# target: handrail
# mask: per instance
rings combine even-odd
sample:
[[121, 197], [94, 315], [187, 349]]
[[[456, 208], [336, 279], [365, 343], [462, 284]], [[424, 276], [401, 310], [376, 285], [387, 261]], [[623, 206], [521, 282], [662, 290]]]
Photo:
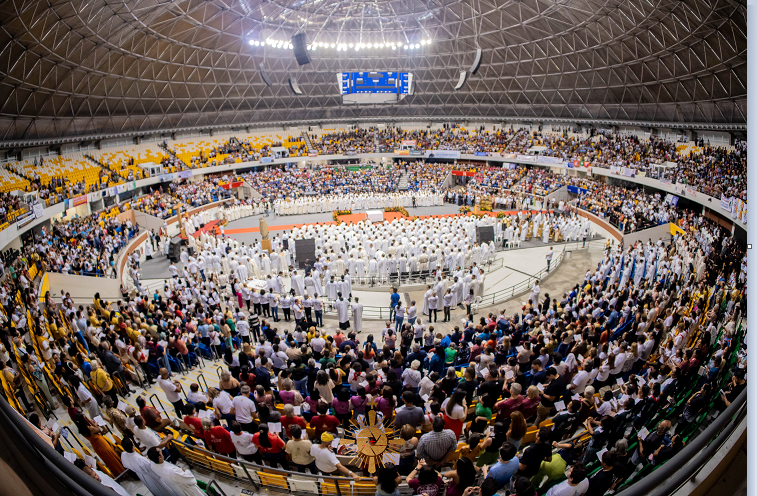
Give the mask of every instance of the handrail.
[[663, 470], [657, 470], [649, 474], [620, 491], [618, 495], [631, 496], [646, 495], [661, 496], [671, 494], [700, 470], [741, 422], [733, 420], [738, 416], [742, 422], [746, 414], [747, 388], [700, 434], [685, 446], [680, 452], [665, 463], [664, 467], [675, 467], [675, 471]]
[[[209, 457], [244, 467], [250, 467], [256, 470], [273, 470], [290, 475], [295, 475], [299, 478], [308, 478], [316, 480], [327, 478], [330, 480], [351, 482], [355, 480], [351, 477], [343, 476], [334, 476], [328, 475], [303, 473], [295, 471], [287, 471], [279, 468], [273, 469], [269, 466], [265, 465], [261, 465], [241, 459], [233, 458], [214, 452], [209, 451], [196, 445], [190, 445], [174, 439], [170, 443], [180, 445], [192, 451], [198, 451]], [[361, 479], [372, 479], [369, 477], [361, 477]]]
[[221, 496], [226, 496], [226, 494], [222, 489], [217, 481], [218, 480], [212, 479], [207, 484], [207, 493], [210, 494], [211, 487], [215, 484], [215, 489], [218, 493]]
[[[555, 271], [562, 262], [567, 251], [568, 244], [565, 243], [561, 252], [553, 259], [549, 272], [546, 267], [527, 279], [507, 288], [482, 296], [482, 301], [479, 306], [493, 306], [525, 292], [529, 290], [532, 282], [541, 279], [545, 276]], [[389, 317], [390, 310], [388, 306], [384, 307], [368, 306], [363, 306], [363, 319], [376, 319], [381, 320]], [[324, 305], [324, 314], [336, 312], [335, 307], [333, 305]]]
[[167, 417], [168, 417], [168, 413], [166, 411], [159, 398], [155, 393], [152, 393], [148, 398], [152, 406], [157, 410], [158, 410], [153, 401], [153, 397], [157, 399], [160, 406], [160, 408]]
[[205, 376], [204, 378], [204, 374], [200, 373], [199, 375], [198, 373], [197, 380], [198, 384], [204, 383], [205, 388], [204, 391], [207, 391], [209, 388]]
[[11, 451], [19, 454], [17, 462], [25, 461], [29, 463], [17, 463], [22, 467], [30, 466], [36, 473], [26, 473], [26, 480], [31, 483], [41, 475], [45, 474], [42, 480], [49, 481], [51, 476], [70, 493], [75, 495], [112, 496], [113, 492], [77, 468], [63, 457], [34, 430], [29, 423], [22, 419], [20, 414], [12, 408], [5, 398], [0, 396], [0, 439], [8, 438], [7, 446]]

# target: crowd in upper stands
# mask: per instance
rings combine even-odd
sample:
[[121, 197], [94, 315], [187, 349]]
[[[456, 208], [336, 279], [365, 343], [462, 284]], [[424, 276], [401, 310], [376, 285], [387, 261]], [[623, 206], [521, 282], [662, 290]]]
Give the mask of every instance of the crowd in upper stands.
[[122, 222], [116, 215], [121, 211], [129, 208], [128, 204], [86, 217], [76, 218], [61, 222], [54, 222], [49, 230], [45, 228], [24, 244], [23, 251], [29, 257], [37, 256], [42, 266], [42, 270], [70, 274], [115, 278], [116, 274], [115, 262], [119, 251], [138, 230], [138, 226], [134, 225], [130, 221]]
[[364, 192], [373, 192], [380, 193], [396, 191], [401, 173], [400, 167], [388, 167], [381, 165], [371, 164], [351, 170], [346, 167], [323, 167], [315, 169], [303, 169], [295, 167], [289, 167], [284, 169], [274, 168], [263, 171], [244, 174], [245, 178], [250, 185], [266, 199], [283, 198], [289, 197], [294, 198], [307, 194], [340, 194]]
[[135, 210], [141, 211], [156, 217], [163, 219], [167, 219], [177, 214], [176, 207], [182, 203], [178, 198], [167, 193], [164, 193], [159, 190], [155, 190], [154, 192], [131, 201], [131, 207]]

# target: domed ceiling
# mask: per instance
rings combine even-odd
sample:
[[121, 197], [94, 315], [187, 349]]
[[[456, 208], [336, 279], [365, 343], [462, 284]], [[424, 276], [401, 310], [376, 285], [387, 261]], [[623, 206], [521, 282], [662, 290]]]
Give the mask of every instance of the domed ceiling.
[[[2, 141], [204, 127], [335, 119], [371, 119], [448, 118], [609, 119], [659, 122], [746, 123], [746, 4], [728, 0], [475, 0], [467, 3], [448, 0], [147, 0], [3, 1], [0, 11], [0, 135]], [[344, 105], [337, 82], [337, 73], [356, 71], [411, 71], [416, 91], [396, 104]], [[312, 63], [299, 66], [289, 45], [293, 33], [305, 32]], [[459, 91], [454, 89], [460, 72], [471, 68], [478, 47], [484, 52], [481, 68]], [[295, 77], [304, 95], [294, 95], [286, 81]], [[261, 65], [272, 82], [269, 87], [260, 74]]]

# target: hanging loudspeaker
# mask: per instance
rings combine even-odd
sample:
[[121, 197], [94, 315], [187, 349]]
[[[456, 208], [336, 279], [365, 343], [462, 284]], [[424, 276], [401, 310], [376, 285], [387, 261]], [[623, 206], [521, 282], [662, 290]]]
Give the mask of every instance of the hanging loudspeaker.
[[262, 63], [260, 63], [259, 66], [259, 70], [261, 77], [267, 86], [271, 86], [272, 84], [271, 80], [268, 75]]
[[474, 75], [479, 69], [481, 65], [482, 59], [482, 49], [478, 48], [476, 52], [475, 58], [470, 70], [471, 75]]
[[467, 80], [468, 76], [468, 75], [467, 71], [461, 71], [459, 77], [459, 79], [457, 83], [454, 88], [456, 90], [460, 90], [465, 84]]
[[291, 42], [293, 47], [293, 51], [297, 62], [300, 66], [308, 64], [311, 62], [309, 54], [307, 48], [307, 41], [306, 37], [305, 32], [301, 32], [292, 36]]
[[296, 79], [297, 78], [292, 78], [290, 77], [288, 81], [291, 91], [296, 95], [302, 95], [303, 93], [300, 88]]

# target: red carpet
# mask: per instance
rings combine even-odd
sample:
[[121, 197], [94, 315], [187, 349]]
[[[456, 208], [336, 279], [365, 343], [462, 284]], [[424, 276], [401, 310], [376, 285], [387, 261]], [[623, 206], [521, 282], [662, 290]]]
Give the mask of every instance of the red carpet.
[[203, 227], [193, 233], [193, 238], [198, 238], [202, 232], [215, 232], [217, 225], [221, 223], [220, 222], [219, 220], [213, 220], [204, 225]]

